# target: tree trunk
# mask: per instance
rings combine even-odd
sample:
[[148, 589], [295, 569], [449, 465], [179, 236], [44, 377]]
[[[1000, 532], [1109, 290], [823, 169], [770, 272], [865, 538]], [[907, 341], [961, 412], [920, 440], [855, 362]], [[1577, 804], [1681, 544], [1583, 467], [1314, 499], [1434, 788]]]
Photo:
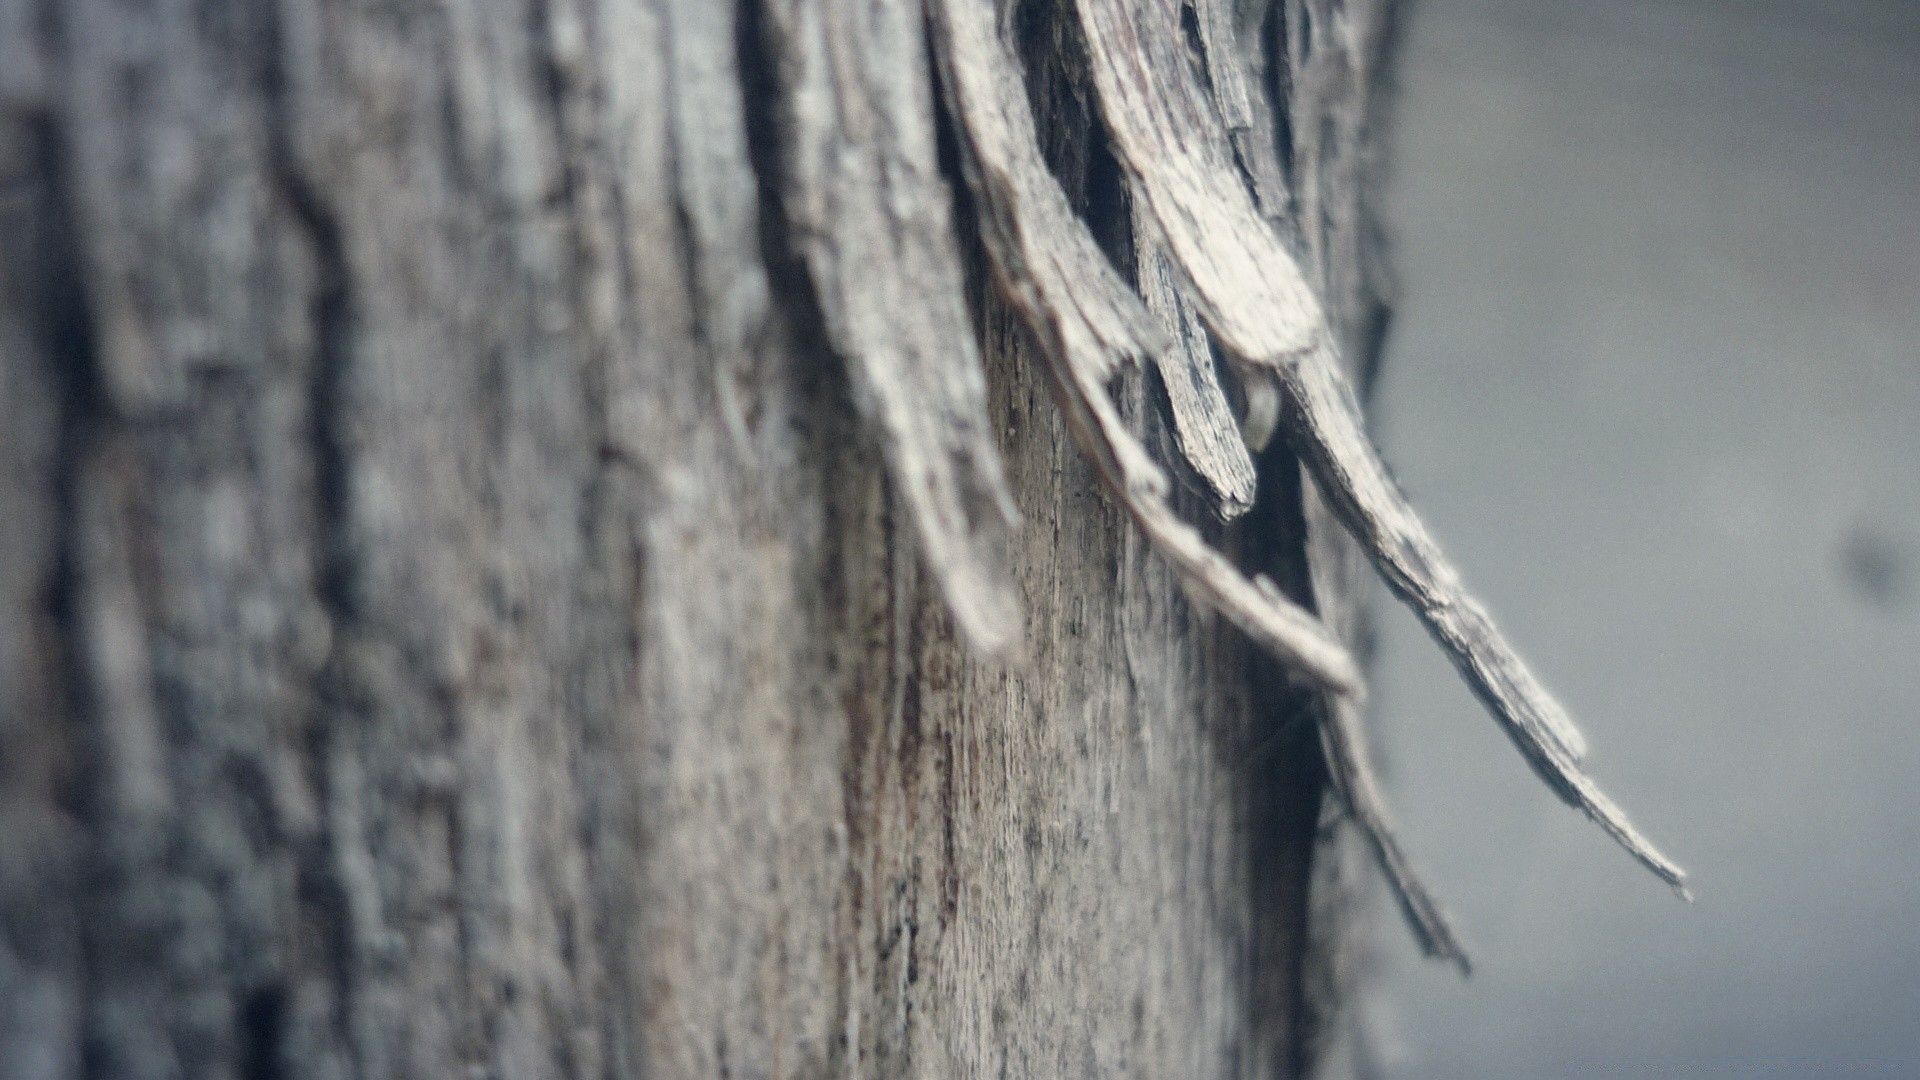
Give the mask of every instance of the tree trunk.
[[[1306, 692], [1226, 621], [1194, 605], [1074, 444], [1033, 339], [991, 284], [919, 5], [707, 0], [0, 0], [0, 1077], [188, 1078], [782, 1076], [1303, 1076], [1343, 1061], [1344, 940], [1353, 908]], [[885, 142], [898, 116], [848, 110], [839, 77], [859, 66], [895, 79], [891, 101], [939, 132], [933, 223], [950, 219], [985, 375], [985, 412], [1019, 520], [1002, 543], [1019, 612], [1017, 641], [988, 657], [930, 545], [886, 410], [921, 403], [846, 366], [858, 335], [831, 286], [921, 288], [912, 265], [830, 251], [793, 184], [813, 145], [834, 168]], [[1381, 316], [1360, 209], [1368, 93], [1385, 27], [1384, 0], [1241, 0], [1192, 10], [1193, 50], [1236, 49], [1245, 66], [1212, 65], [1213, 89], [1264, 212], [1285, 232], [1355, 358], [1369, 357]], [[1067, 3], [1019, 10], [1015, 37], [1048, 163], [1110, 256], [1131, 266], [1131, 217]], [[1314, 603], [1351, 637], [1354, 562], [1314, 521], [1290, 456], [1263, 453], [1253, 511], [1223, 525], [1193, 484], [1173, 501], [1216, 545], [1306, 599], [1309, 534], [1324, 548]], [[1178, 464], [1163, 381], [1132, 371], [1115, 383], [1122, 412], [1167, 467]], [[841, 104], [824, 130], [810, 78]]]

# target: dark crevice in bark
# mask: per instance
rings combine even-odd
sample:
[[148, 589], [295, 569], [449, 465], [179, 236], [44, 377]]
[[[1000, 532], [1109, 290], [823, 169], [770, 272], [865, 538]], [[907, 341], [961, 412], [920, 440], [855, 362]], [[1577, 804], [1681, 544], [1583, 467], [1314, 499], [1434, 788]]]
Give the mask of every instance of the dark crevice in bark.
[[[356, 603], [347, 540], [348, 463], [338, 428], [348, 306], [344, 291], [321, 288], [310, 301], [310, 317], [316, 342], [309, 392], [309, 417], [314, 489], [315, 597], [328, 620], [333, 648], [311, 684], [313, 714], [305, 725], [302, 757], [309, 772], [308, 781], [326, 802], [338, 795], [331, 762], [339, 754], [340, 720], [359, 715], [339, 668], [339, 646], [353, 620]], [[351, 1054], [358, 1046], [351, 1019], [356, 951], [352, 943], [349, 886], [334, 864], [338, 838], [332, 835], [332, 815], [323, 815], [322, 834], [299, 854], [296, 892], [321, 941], [314, 952], [333, 980], [335, 1035]], [[307, 220], [309, 230], [324, 218]]]
[[[354, 315], [342, 227], [330, 207], [296, 164], [284, 133], [274, 138], [273, 166], [283, 201], [310, 247], [316, 278], [308, 309], [313, 350], [309, 389], [316, 528], [320, 542], [315, 591], [339, 630], [357, 620], [358, 610], [350, 542], [349, 505], [351, 476], [350, 455], [345, 442], [346, 381], [350, 372]], [[283, 123], [286, 119], [284, 110], [275, 108]]]
[[1206, 50], [1199, 21], [1199, 15], [1192, 3], [1181, 3], [1179, 15], [1179, 25], [1189, 54], [1201, 78], [1201, 82], [1210, 96], [1214, 92], [1214, 75], [1206, 59]]
[[[769, 296], [789, 331], [799, 336], [803, 355], [822, 358], [834, 355], [825, 335], [825, 322], [817, 292], [794, 241], [784, 202], [784, 174], [781, 127], [787, 106], [774, 67], [775, 60], [768, 45], [761, 6], [764, 0], [737, 0], [736, 55], [742, 86], [742, 100], [751, 104], [745, 109], [748, 162], [755, 176], [758, 198], [760, 254], [769, 277]], [[812, 364], [807, 367], [839, 367], [831, 364]]]
[[1290, 104], [1294, 77], [1287, 12], [1289, 0], [1275, 0], [1268, 9], [1259, 37], [1259, 45], [1265, 55], [1266, 81], [1265, 89], [1269, 97], [1274, 129], [1274, 144], [1280, 175], [1287, 189], [1287, 218], [1290, 222], [1297, 214], [1297, 196], [1294, 190], [1296, 176], [1295, 172], [1293, 116]]
[[[1067, 194], [1070, 202], [1077, 203], [1082, 193], [1071, 162], [1065, 157], [1069, 150], [1097, 142], [1089, 137], [1092, 130], [1091, 105], [1072, 72], [1085, 64], [1075, 59], [1069, 21], [1059, 5], [1035, 0], [1019, 0], [1011, 15], [1016, 58], [1024, 65], [1024, 83], [1045, 163]], [[1070, 116], [1073, 123], [1062, 123]]]
[[240, 998], [235, 1025], [239, 1048], [237, 1072], [240, 1080], [283, 1080], [286, 1074], [284, 1039], [286, 1005], [284, 988], [276, 985], [257, 988]]
[[[835, 477], [840, 465], [860, 460], [875, 452], [872, 433], [855, 419], [854, 391], [848, 373], [828, 338], [822, 303], [797, 243], [784, 200], [785, 170], [782, 129], [788, 104], [782, 92], [765, 22], [764, 0], [736, 0], [736, 63], [744, 102], [747, 161], [756, 186], [758, 254], [768, 278], [768, 335], [786, 340], [791, 358], [789, 375], [798, 402], [789, 419], [804, 449], [803, 459], [815, 465], [818, 490], [826, 494], [828, 537], [840, 536], [833, 517], [843, 511], [836, 490], [847, 485]], [[826, 611], [844, 610], [843, 606], [827, 604]]]
[[315, 524], [319, 548], [315, 582], [318, 599], [336, 621], [336, 631], [355, 619], [357, 606], [349, 547], [350, 459], [343, 432], [347, 403], [345, 388], [351, 360], [354, 310], [343, 228], [336, 214], [300, 164], [292, 130], [295, 121], [284, 64], [287, 45], [276, 17], [268, 26], [268, 62], [262, 83], [267, 107], [270, 163], [277, 192], [313, 260], [314, 282], [307, 306], [312, 350], [309, 374], [309, 431], [314, 472]]
[[1118, 159], [1103, 139], [1093, 138], [1090, 130], [1085, 173], [1083, 215], [1090, 225], [1095, 239], [1125, 280], [1132, 284], [1135, 280], [1134, 239], [1124, 174]]
[[[44, 599], [57, 655], [57, 692], [65, 711], [41, 721], [60, 732], [54, 741], [75, 757], [80, 767], [54, 779], [51, 795], [55, 805], [84, 827], [93, 826], [98, 816], [86, 761], [98, 708], [86, 673], [81, 572], [81, 504], [84, 464], [95, 436], [102, 397], [93, 322], [78, 261], [79, 239], [61, 135], [52, 118], [42, 115], [24, 121], [31, 160], [13, 196], [33, 200], [41, 220], [31, 264], [38, 275], [35, 299], [49, 368], [44, 374], [56, 397], [58, 411], [51, 491], [53, 501], [53, 561]], [[47, 906], [66, 905], [74, 916], [74, 992], [81, 1009], [79, 1061], [82, 1076], [101, 1074], [88, 1037], [91, 975], [96, 956], [86, 895], [97, 876], [97, 854], [84, 841], [68, 853], [74, 860], [59, 883], [68, 887], [65, 895], [50, 897]], [[39, 943], [50, 954], [52, 943]], [[9, 926], [8, 938], [20, 933]]]
[[570, 102], [582, 89], [574, 85], [561, 58], [563, 45], [556, 39], [554, 25], [556, 17], [551, 0], [534, 0], [529, 9], [529, 35], [539, 46], [534, 62], [535, 78], [541, 103], [545, 108], [555, 142], [559, 181], [547, 199], [547, 207], [563, 212], [570, 221], [577, 220], [574, 210], [580, 185], [580, 156], [577, 145], [581, 133], [577, 131]]
[[[677, 125], [670, 120], [667, 126], [670, 155], [676, 159], [673, 164], [674, 185], [670, 199], [677, 257], [684, 263], [695, 315], [689, 326], [690, 336], [702, 353], [709, 358], [716, 379], [725, 378], [724, 363], [731, 359], [721, 356], [725, 343], [713, 340], [713, 323], [727, 314], [711, 310], [710, 298], [701, 285], [707, 276], [702, 266], [707, 259], [685, 185], [686, 166], [678, 158], [692, 151], [678, 141]], [[747, 20], [756, 0], [732, 0], [736, 5], [735, 50], [743, 85], [747, 80]], [[660, 106], [669, 116], [690, 106], [684, 95], [671, 95]], [[668, 3], [665, 21], [666, 54], [673, 54], [673, 5]], [[763, 119], [750, 107], [745, 110], [747, 125]], [[552, 103], [556, 118], [562, 117], [560, 100], [556, 97]], [[753, 50], [759, 50], [756, 30]], [[763, 210], [767, 192], [761, 191]], [[765, 89], [770, 94], [774, 88], [771, 82]], [[777, 99], [770, 97], [761, 100], [769, 103]]]
[[929, 22], [925, 36], [925, 48], [928, 62], [926, 77], [931, 88], [937, 169], [951, 192], [952, 218], [959, 249], [964, 292], [973, 333], [984, 343], [990, 340], [991, 326], [987, 307], [993, 300], [993, 290], [983, 238], [980, 233], [980, 210], [965, 171], [960, 131], [947, 88], [940, 77], [935, 58], [939, 47]]
[[98, 1028], [104, 954], [112, 944], [101, 939], [119, 929], [102, 899], [109, 895], [118, 869], [103, 842], [114, 830], [100, 766], [104, 706], [91, 667], [87, 624], [86, 485], [110, 425], [93, 312], [79, 258], [83, 248], [62, 130], [50, 117], [33, 123], [45, 219], [38, 260], [41, 277], [45, 340], [60, 398], [55, 483], [57, 552], [48, 601], [58, 640], [68, 744], [77, 766], [56, 788], [57, 798], [85, 831], [86, 839], [78, 849], [72, 901], [79, 916], [80, 1076], [89, 1080], [114, 1076], [120, 1065]]
[[[65, 173], [65, 156], [58, 129], [49, 117], [32, 122], [45, 226], [38, 258], [47, 352], [53, 363], [52, 377], [59, 392], [60, 417], [55, 490], [58, 535], [57, 558], [47, 600], [59, 632], [65, 696], [77, 729], [85, 727], [85, 718], [95, 711], [85, 667], [80, 625], [82, 604], [79, 541], [79, 503], [82, 471], [102, 418], [104, 398], [91, 309], [79, 264], [80, 238], [68, 196], [71, 184]], [[90, 815], [80, 788], [65, 788], [66, 810], [85, 821]]]
[[58, 909], [71, 920], [69, 940], [30, 943], [52, 958], [64, 943], [70, 950], [80, 1043], [77, 1056], [81, 1076], [94, 1077], [103, 1073], [97, 1042], [91, 1038], [93, 973], [98, 960], [90, 901], [100, 875], [100, 852], [91, 844], [100, 816], [90, 763], [99, 709], [86, 669], [83, 618], [81, 489], [86, 463], [98, 434], [103, 399], [91, 307], [78, 261], [79, 237], [60, 133], [49, 116], [29, 120], [33, 159], [26, 181], [42, 220], [34, 254], [49, 381], [57, 393], [58, 412], [51, 492], [53, 503], [53, 559], [44, 600], [58, 667], [54, 693], [61, 710], [40, 720], [54, 732], [55, 751], [71, 761], [55, 763], [50, 795], [59, 812], [83, 827], [73, 844], [49, 860], [58, 870], [49, 876], [41, 902], [51, 924]]
[[[808, 579], [813, 586], [828, 589], [823, 612], [847, 612], [842, 555], [834, 550], [859, 533], [859, 485], [848, 478], [869, 476], [878, 450], [870, 427], [858, 422], [853, 382], [828, 337], [822, 303], [797, 242], [784, 199], [786, 171], [782, 129], [788, 104], [781, 90], [762, 0], [736, 0], [735, 55], [745, 110], [746, 153], [756, 190], [758, 254], [768, 279], [767, 339], [784, 342], [789, 384], [795, 398], [787, 422], [798, 440], [799, 456], [824, 504], [823, 534], [829, 542], [821, 577]], [[833, 650], [820, 638], [809, 645]], [[888, 490], [881, 495], [890, 505], [895, 495]], [[893, 536], [891, 521], [884, 532]]]
[[1074, 209], [1123, 279], [1133, 282], [1132, 234], [1124, 176], [1091, 101], [1085, 42], [1069, 7], [1034, 0], [1024, 0], [1014, 11], [1014, 40], [1026, 77], [1027, 101], [1038, 133], [1043, 159]]
[[351, 459], [344, 432], [350, 410], [346, 389], [352, 358], [355, 312], [343, 226], [319, 187], [303, 169], [295, 143], [297, 122], [286, 65], [290, 48], [278, 5], [269, 5], [263, 24], [261, 94], [265, 107], [268, 163], [279, 204], [306, 245], [313, 275], [306, 311], [311, 352], [307, 359], [306, 403], [312, 490], [313, 595], [330, 631], [330, 653], [312, 674], [308, 697], [312, 713], [301, 726], [300, 756], [307, 771], [305, 781], [323, 802], [319, 834], [296, 850], [296, 892], [309, 960], [331, 977], [333, 1036], [358, 1075], [365, 1072], [353, 1019], [355, 975], [359, 959], [352, 931], [351, 885], [339, 870], [335, 816], [324, 808], [340, 795], [333, 761], [341, 754], [342, 723], [362, 713], [341, 669], [341, 646], [359, 620], [360, 607], [351, 539]]
[[[1257, 910], [1267, 911], [1255, 944], [1256, 964], [1281, 973], [1281, 986], [1259, 979], [1255, 1005], [1285, 1019], [1280, 1044], [1270, 1047], [1277, 1075], [1310, 1076], [1314, 1041], [1302, 1003], [1312, 991], [1300, 961], [1311, 935], [1332, 930], [1310, 926], [1308, 894], [1315, 860], [1323, 854], [1315, 840], [1328, 778], [1317, 738], [1316, 695], [1300, 690], [1285, 667], [1263, 652], [1250, 651], [1247, 676], [1259, 739], [1252, 753], [1255, 826], [1249, 837], [1250, 878]], [[1269, 450], [1257, 457], [1258, 490], [1252, 507], [1237, 525], [1245, 571], [1265, 575], [1289, 598], [1311, 609], [1313, 605], [1304, 543], [1305, 529], [1300, 468], [1285, 447]]]

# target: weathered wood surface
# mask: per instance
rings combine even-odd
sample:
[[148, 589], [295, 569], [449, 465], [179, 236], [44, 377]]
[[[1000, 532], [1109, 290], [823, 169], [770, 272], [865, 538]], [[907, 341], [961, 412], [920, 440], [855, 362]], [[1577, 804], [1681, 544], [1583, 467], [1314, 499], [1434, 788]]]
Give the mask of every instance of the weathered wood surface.
[[[919, 7], [820, 0], [493, 0], [473, 3], [0, 1], [0, 1077], [763, 1076], [1294, 1076], [1341, 1057], [1343, 866], [1314, 854], [1326, 818], [1311, 701], [1229, 623], [1200, 611], [1076, 448], [1023, 322], [995, 296], [955, 161], [935, 141], [940, 107]], [[1230, 40], [1249, 60], [1226, 113], [1236, 147], [1271, 147], [1280, 178], [1254, 176], [1255, 206], [1293, 238], [1351, 358], [1365, 356], [1379, 309], [1359, 209], [1366, 94], [1383, 26], [1376, 3], [1201, 4], [1201, 47]], [[1110, 257], [1130, 249], [1124, 171], [1108, 152], [1071, 6], [1030, 5], [1008, 15], [1048, 163]], [[1232, 528], [1211, 521], [1208, 492], [1173, 490], [1170, 505], [1242, 564], [1328, 616], [1347, 610], [1352, 578], [1308, 590], [1309, 515], [1284, 450], [1261, 457], [1260, 501]], [[1116, 383], [1116, 415], [1170, 471], [1179, 466], [1153, 375]], [[955, 620], [939, 566], [1011, 567], [1005, 596]], [[940, 336], [977, 333], [985, 385], [953, 375]], [[970, 437], [934, 449], [900, 442], [917, 409]], [[875, 251], [834, 249], [836, 214], [889, 213], [863, 236]]]

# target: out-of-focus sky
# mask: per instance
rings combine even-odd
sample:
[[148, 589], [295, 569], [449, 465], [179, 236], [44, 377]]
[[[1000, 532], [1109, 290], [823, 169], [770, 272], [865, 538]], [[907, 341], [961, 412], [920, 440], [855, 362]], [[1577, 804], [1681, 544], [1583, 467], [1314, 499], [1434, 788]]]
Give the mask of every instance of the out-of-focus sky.
[[1594, 773], [1648, 832], [1692, 872], [1699, 902], [1683, 905], [1538, 784], [1410, 617], [1384, 602], [1375, 705], [1390, 784], [1413, 851], [1464, 927], [1480, 967], [1468, 982], [1420, 960], [1395, 925], [1381, 936], [1388, 969], [1377, 1017], [1387, 1076], [1425, 1079], [1599, 1076], [1920, 1076], [1920, 2], [1779, 0], [1414, 0], [1409, 9], [1391, 139], [1388, 220], [1403, 288], [1375, 413], [1388, 459], [1468, 578], [1592, 737]]

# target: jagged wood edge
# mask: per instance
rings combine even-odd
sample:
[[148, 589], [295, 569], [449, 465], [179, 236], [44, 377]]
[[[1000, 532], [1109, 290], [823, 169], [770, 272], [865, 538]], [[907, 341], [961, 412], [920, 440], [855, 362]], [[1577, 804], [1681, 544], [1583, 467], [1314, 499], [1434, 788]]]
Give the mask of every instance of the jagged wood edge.
[[1041, 343], [1056, 394], [1076, 441], [1121, 503], [1198, 603], [1218, 611], [1313, 684], [1342, 694], [1360, 694], [1361, 678], [1350, 653], [1308, 612], [1243, 574], [1166, 505], [1167, 477], [1125, 426], [1104, 387], [1119, 368], [1169, 347], [1151, 316], [1106, 259], [1044, 163], [1014, 54], [991, 0], [928, 0], [937, 65], [959, 128], [963, 165], [979, 211], [995, 285]]
[[1180, 16], [1175, 0], [1075, 0], [1100, 110], [1130, 184], [1157, 218], [1202, 314], [1252, 383], [1271, 381], [1290, 402], [1290, 436], [1335, 510], [1397, 594], [1411, 605], [1539, 776], [1565, 801], [1581, 810], [1657, 876], [1686, 896], [1683, 872], [1649, 843], [1579, 767], [1586, 740], [1486, 616], [1389, 479], [1368, 439], [1334, 354], [1324, 313], [1295, 261], [1261, 218], [1228, 157], [1225, 127], [1181, 49]]
[[[1157, 317], [1173, 345], [1154, 356], [1171, 411], [1176, 444], [1182, 456], [1202, 482], [1217, 514], [1224, 520], [1235, 519], [1252, 507], [1257, 485], [1257, 472], [1231, 405], [1221, 385], [1205, 323], [1181, 291], [1169, 258], [1160, 243], [1135, 229], [1135, 277], [1147, 310]], [[1143, 212], [1136, 207], [1131, 213], [1138, 220]]]
[[1011, 571], [1011, 537], [1019, 521], [987, 414], [984, 367], [967, 313], [961, 260], [951, 218], [951, 195], [937, 160], [932, 88], [924, 78], [901, 78], [898, 73], [926, 71], [924, 23], [911, 5], [862, 3], [857, 0], [765, 0], [766, 46], [773, 54], [786, 115], [782, 201], [819, 303], [829, 341], [847, 364], [859, 408], [878, 433], [894, 489], [906, 504], [926, 559], [965, 638], [985, 654], [1006, 655], [1017, 650], [1022, 619]]
[[1470, 595], [1400, 491], [1366, 435], [1358, 404], [1340, 370], [1328, 334], [1323, 334], [1314, 350], [1287, 368], [1281, 382], [1283, 431], [1314, 477], [1324, 498], [1366, 551], [1393, 592], [1418, 613], [1458, 669], [1542, 780], [1564, 801], [1582, 811], [1657, 876], [1686, 896], [1684, 872], [1633, 827], [1620, 809], [1584, 773], [1577, 758], [1549, 734], [1540, 710], [1560, 707], [1504, 641], [1484, 607]]

